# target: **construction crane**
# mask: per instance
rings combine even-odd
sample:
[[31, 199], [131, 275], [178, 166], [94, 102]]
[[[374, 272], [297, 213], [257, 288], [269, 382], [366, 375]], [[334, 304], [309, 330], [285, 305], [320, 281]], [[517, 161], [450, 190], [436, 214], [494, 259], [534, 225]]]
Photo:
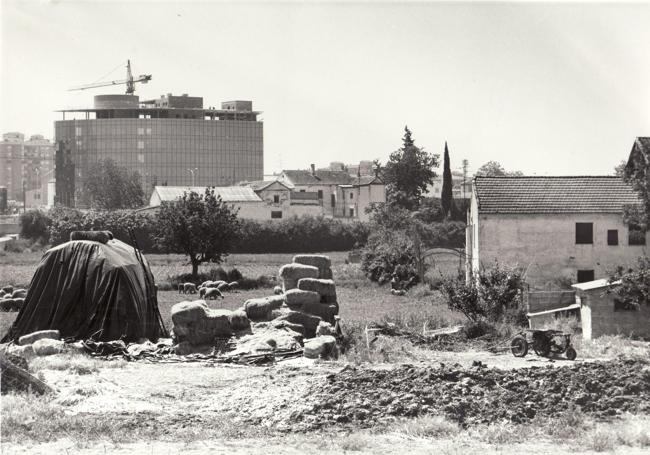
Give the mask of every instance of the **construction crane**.
[[117, 80], [113, 81], [101, 82], [85, 85], [80, 86], [69, 89], [68, 91], [83, 90], [100, 87], [116, 85], [126, 84], [126, 95], [132, 95], [135, 90], [135, 83], [147, 83], [152, 79], [152, 75], [141, 75], [136, 78], [133, 77], [131, 70], [130, 60], [127, 60], [127, 78], [124, 80]]

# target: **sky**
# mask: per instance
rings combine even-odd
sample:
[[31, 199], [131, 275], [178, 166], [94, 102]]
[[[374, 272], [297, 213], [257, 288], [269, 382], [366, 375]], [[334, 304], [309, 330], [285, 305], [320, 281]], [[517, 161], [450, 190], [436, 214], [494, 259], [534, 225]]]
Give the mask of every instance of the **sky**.
[[222, 101], [237, 99], [252, 100], [254, 109], [263, 111], [265, 174], [284, 169], [307, 169], [312, 162], [322, 168], [332, 161], [348, 163], [377, 159], [385, 164], [391, 152], [400, 147], [405, 125], [411, 129], [417, 146], [442, 155], [447, 140], [453, 169], [460, 169], [463, 158], [469, 160], [471, 172], [489, 160], [499, 161], [506, 169], [533, 175], [571, 175], [612, 174], [614, 166], [627, 157], [636, 136], [650, 136], [650, 3], [610, 4], [570, 3], [341, 3], [315, 2], [255, 3], [187, 2], [30, 1], [1, 0], [0, 132], [19, 131], [53, 138], [53, 122], [61, 118], [58, 109], [91, 107], [94, 94], [123, 93], [114, 87], [72, 92], [67, 88], [103, 80], [124, 79], [126, 59], [130, 59], [135, 74], [153, 74], [149, 85], [138, 84], [135, 93], [145, 100], [169, 93], [204, 97], [204, 106], [219, 106]]

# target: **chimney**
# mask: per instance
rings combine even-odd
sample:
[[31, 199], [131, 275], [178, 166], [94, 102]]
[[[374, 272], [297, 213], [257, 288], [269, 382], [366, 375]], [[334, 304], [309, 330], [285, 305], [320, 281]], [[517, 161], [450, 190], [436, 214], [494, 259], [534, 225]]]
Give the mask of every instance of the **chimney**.
[[311, 164], [310, 167], [311, 165], [311, 171], [312, 175], [315, 175], [315, 164]]

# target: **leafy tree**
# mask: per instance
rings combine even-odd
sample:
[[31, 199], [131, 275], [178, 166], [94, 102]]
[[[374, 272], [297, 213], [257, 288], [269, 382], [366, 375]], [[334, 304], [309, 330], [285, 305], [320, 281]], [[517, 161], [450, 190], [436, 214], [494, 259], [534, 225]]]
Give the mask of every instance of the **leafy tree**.
[[625, 176], [625, 170], [627, 162], [625, 160], [621, 160], [618, 165], [617, 164], [614, 168], [614, 175], [624, 178]]
[[220, 263], [223, 259], [234, 246], [240, 235], [240, 223], [237, 217], [237, 212], [233, 210], [216, 195], [213, 188], [207, 188], [204, 195], [191, 191], [184, 193], [179, 200], [170, 202], [166, 201], [162, 203], [158, 214], [156, 239], [161, 247], [171, 251], [182, 252], [189, 257], [192, 268], [192, 275], [196, 280], [199, 264], [206, 262]]
[[627, 223], [635, 225], [643, 231], [647, 230], [650, 225], [650, 161], [643, 147], [638, 147], [636, 143], [631, 154], [629, 164], [624, 167], [624, 172], [623, 179], [632, 186], [639, 196], [641, 202], [641, 206], [631, 206], [625, 208], [624, 218]]
[[436, 175], [434, 168], [438, 166], [438, 155], [428, 153], [414, 144], [411, 131], [406, 126], [402, 147], [391, 154], [388, 162], [383, 171], [383, 179], [386, 184], [389, 201], [394, 204], [409, 209], [416, 208], [428, 186]]
[[608, 292], [614, 293], [616, 299], [622, 304], [632, 309], [638, 310], [641, 304], [650, 305], [650, 258], [643, 256], [638, 258], [637, 268], [626, 268], [619, 266], [611, 275], [609, 279], [610, 283], [620, 281], [620, 284], [612, 287]]
[[523, 173], [520, 171], [506, 171], [501, 164], [495, 161], [488, 161], [479, 168], [476, 173], [477, 176], [487, 176], [491, 177], [500, 176], [523, 176]]
[[92, 208], [102, 210], [110, 210], [136, 208], [145, 205], [145, 196], [141, 184], [141, 175], [136, 171], [130, 172], [126, 167], [118, 166], [112, 159], [108, 158], [97, 162], [90, 167], [86, 176], [81, 197], [83, 202], [87, 203]]
[[450, 216], [453, 209], [453, 183], [450, 165], [450, 159], [447, 144], [445, 141], [445, 146], [443, 166], [443, 181], [441, 197], [441, 203], [443, 215], [446, 217]]

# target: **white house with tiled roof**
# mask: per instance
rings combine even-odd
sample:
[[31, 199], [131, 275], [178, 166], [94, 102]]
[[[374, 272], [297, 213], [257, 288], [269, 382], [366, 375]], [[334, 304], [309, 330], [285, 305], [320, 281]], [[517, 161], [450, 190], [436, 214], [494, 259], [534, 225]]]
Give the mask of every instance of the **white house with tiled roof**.
[[623, 221], [622, 214], [624, 206], [640, 203], [637, 195], [630, 186], [615, 176], [560, 176], [546, 177], [531, 176], [527, 177], [474, 177], [466, 235], [467, 275], [483, 266], [491, 266], [497, 260], [501, 265], [518, 266], [527, 270], [527, 282], [533, 287], [543, 287], [560, 279], [582, 282], [608, 277], [608, 272], [618, 265], [633, 265], [646, 251], [645, 232], [631, 231]]
[[322, 208], [324, 214], [338, 218], [360, 221], [368, 221], [368, 215], [364, 212], [372, 203], [381, 203], [386, 201], [385, 183], [377, 176], [360, 175], [356, 177], [350, 175], [345, 171], [319, 170], [312, 163], [311, 170], [283, 170], [278, 179], [293, 190], [292, 194], [301, 193], [309, 193], [314, 194]]

